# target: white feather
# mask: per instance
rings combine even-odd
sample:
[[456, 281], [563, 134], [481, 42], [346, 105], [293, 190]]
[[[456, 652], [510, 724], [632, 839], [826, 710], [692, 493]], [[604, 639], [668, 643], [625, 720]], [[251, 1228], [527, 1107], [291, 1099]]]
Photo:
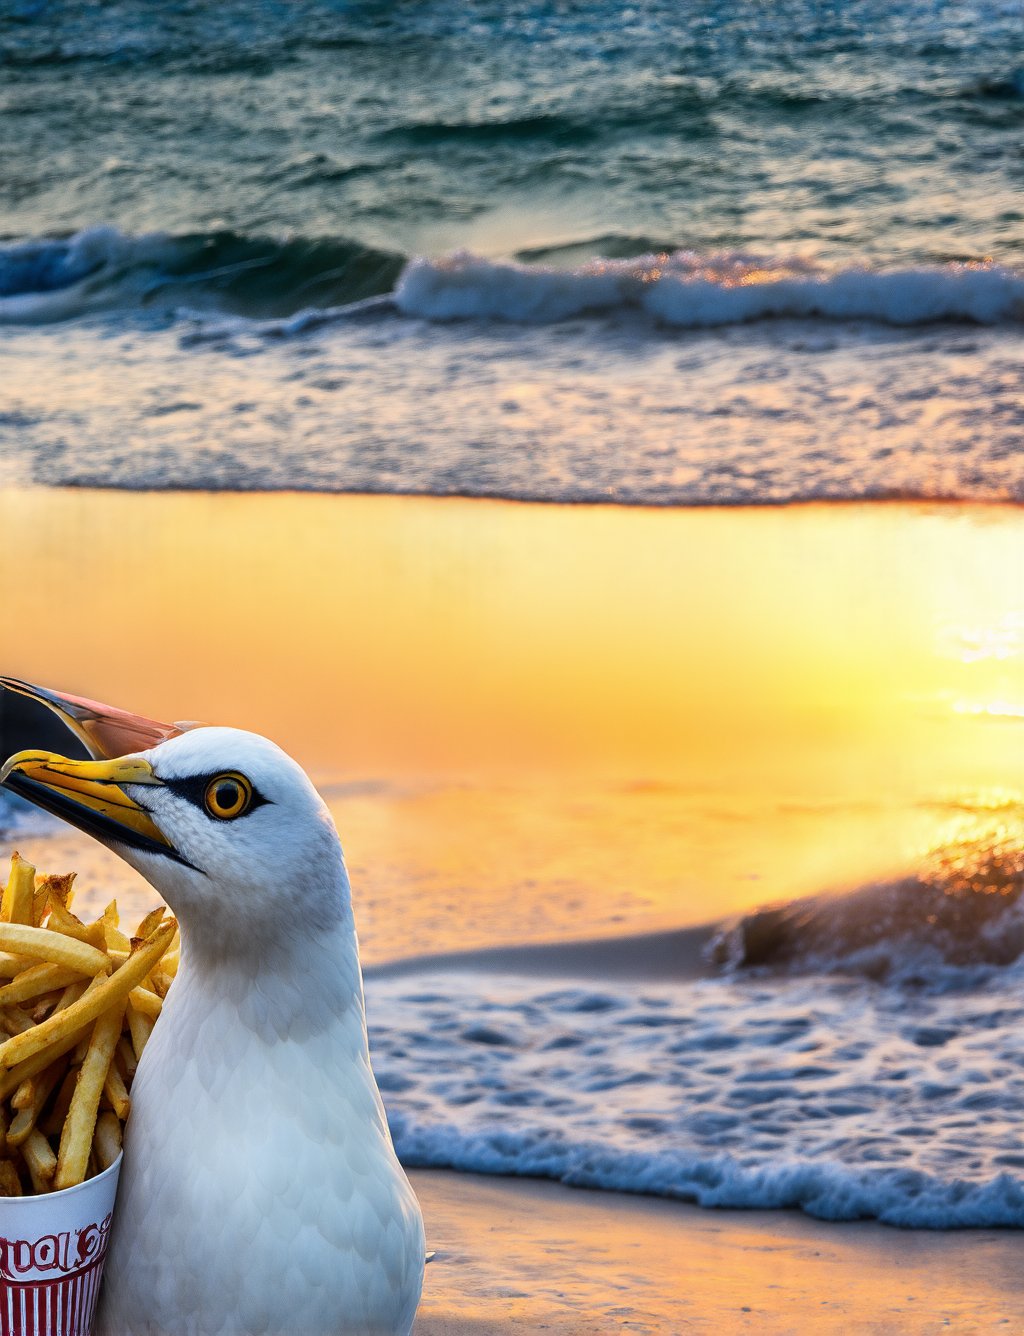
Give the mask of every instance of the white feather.
[[205, 727], [144, 753], [159, 779], [176, 780], [223, 771], [241, 771], [267, 801], [237, 821], [218, 822], [169, 788], [131, 787], [190, 866], [144, 852], [127, 854], [178, 914], [183, 938], [181, 967], [136, 1077], [97, 1336], [405, 1336], [411, 1329], [422, 1283], [425, 1243], [419, 1206], [394, 1153], [368, 1055], [358, 951], [341, 848], [329, 814], [300, 768], [266, 740], [234, 730]]

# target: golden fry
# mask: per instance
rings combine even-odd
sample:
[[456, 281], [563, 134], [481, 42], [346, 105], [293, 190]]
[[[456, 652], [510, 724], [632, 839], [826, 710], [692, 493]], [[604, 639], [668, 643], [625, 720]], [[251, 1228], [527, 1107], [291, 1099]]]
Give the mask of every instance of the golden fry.
[[38, 1024], [55, 1010], [56, 1006], [60, 999], [62, 990], [57, 988], [36, 999], [27, 1009], [30, 1018], [34, 1024]]
[[129, 1083], [135, 1079], [135, 1072], [139, 1062], [132, 1047], [131, 1040], [122, 1035], [117, 1042], [117, 1066], [121, 1074]]
[[35, 964], [33, 960], [27, 957], [0, 951], [0, 978], [13, 978], [27, 968]]
[[153, 1021], [136, 1009], [133, 1004], [129, 1002], [126, 1015], [133, 1050], [137, 1060], [140, 1060], [153, 1028]]
[[139, 926], [135, 936], [140, 939], [147, 939], [161, 924], [167, 912], [166, 906], [159, 906], [145, 915]]
[[52, 993], [53, 989], [62, 989], [82, 978], [82, 971], [69, 969], [63, 965], [33, 965], [0, 988], [0, 1006], [11, 1006], [18, 1002], [31, 1002], [45, 993]]
[[58, 1190], [76, 1185], [85, 1179], [98, 1112], [99, 1103], [108, 1071], [123, 1023], [125, 1003], [123, 997], [117, 1004], [104, 1011], [96, 1020], [86, 1056], [81, 1068], [61, 1137], [54, 1183]]
[[[97, 981], [75, 1002], [28, 1031], [12, 1037], [0, 1046], [0, 1066], [9, 1069], [46, 1049], [55, 1042], [63, 1042], [69, 1031], [76, 1031], [95, 1020], [106, 1010], [125, 999], [159, 961], [174, 933], [175, 927], [173, 920], [161, 925], [150, 939], [136, 949], [128, 960], [113, 973]], [[70, 939], [60, 939], [86, 952], [93, 949]], [[46, 934], [58, 938], [59, 934]], [[20, 929], [25, 932], [38, 930]], [[0, 924], [0, 933], [5, 925]]]
[[11, 1105], [14, 1110], [20, 1111], [30, 1107], [35, 1098], [38, 1082], [38, 1077], [30, 1077], [21, 1083], [11, 1098]]
[[170, 946], [161, 963], [160, 968], [173, 978], [177, 974], [180, 962], [181, 939], [179, 930], [175, 934]]
[[9, 1145], [20, 1147], [35, 1127], [44, 1106], [58, 1082], [62, 1078], [66, 1064], [66, 1058], [61, 1058], [37, 1076], [24, 1083], [15, 1094], [19, 1095], [24, 1087], [30, 1088], [30, 1096], [27, 1102], [14, 1106], [19, 1110], [10, 1125], [7, 1136]]
[[[90, 1027], [86, 1026], [58, 1043], [50, 1046], [5, 1074], [0, 1074], [0, 1099], [6, 1098], [26, 1077], [31, 1077], [44, 1070], [51, 1061], [73, 1049], [82, 1038], [88, 1038]], [[66, 987], [55, 1011], [63, 1011], [74, 1002], [99, 985], [100, 979], [97, 977], [87, 981], [81, 979]]]
[[[151, 971], [149, 979], [153, 991], [162, 999], [166, 998], [174, 979], [173, 975], [169, 974], [162, 967]], [[161, 966], [165, 963], [166, 959], [161, 962]]]
[[107, 944], [103, 923], [99, 922], [89, 925], [84, 924], [78, 917], [58, 902], [53, 902], [51, 906], [47, 924], [49, 930], [59, 932], [80, 941], [85, 942], [101, 951], [105, 950]]
[[76, 1047], [82, 1037], [88, 1037], [90, 1027], [86, 1024], [58, 1040], [47, 1045], [43, 1050], [20, 1062], [14, 1067], [0, 1075], [0, 1099], [5, 1099], [28, 1077], [38, 1074], [59, 1057], [69, 1052]]
[[36, 1193], [49, 1191], [57, 1166], [57, 1160], [46, 1138], [40, 1131], [33, 1129], [27, 1137], [21, 1147], [21, 1154], [30, 1175]]
[[23, 1195], [20, 1179], [14, 1164], [10, 1159], [0, 1160], [0, 1197], [17, 1197]]
[[111, 1063], [104, 1086], [104, 1093], [118, 1119], [126, 1121], [130, 1113], [131, 1101], [116, 1060]]
[[112, 962], [106, 953], [93, 946], [49, 929], [13, 923], [0, 922], [0, 949], [67, 967], [80, 974], [93, 975], [110, 972]]
[[43, 1131], [48, 1137], [59, 1136], [65, 1121], [78, 1076], [78, 1069], [72, 1066], [67, 1071], [52, 1107], [41, 1125]]
[[35, 926], [42, 926], [43, 922], [50, 910], [52, 904], [58, 903], [65, 907], [69, 906], [73, 897], [72, 888], [76, 873], [62, 874], [49, 874], [37, 879], [33, 900], [33, 922]]
[[32, 921], [33, 901], [35, 885], [35, 868], [25, 860], [15, 851], [11, 859], [11, 869], [8, 881], [0, 901], [0, 920], [10, 923], [30, 925]]
[[81, 972], [57, 964], [35, 964], [24, 970], [10, 983], [0, 987], [0, 1006], [8, 1006], [32, 1000], [59, 987], [65, 987], [81, 978]]
[[18, 1034], [31, 1027], [33, 1023], [23, 1010], [16, 1006], [0, 1007], [0, 1028], [9, 1035]]
[[15, 853], [7, 884], [0, 894], [0, 1096], [0, 1158], [0, 1196], [50, 1192], [73, 1186], [111, 1166], [122, 1151], [122, 1125], [131, 1112], [130, 1082], [179, 968], [180, 932], [164, 905], [145, 915], [134, 939], [121, 930], [116, 900], [92, 923], [86, 923], [70, 911], [74, 875], [37, 877], [33, 867]]
[[122, 1149], [122, 1132], [117, 1116], [111, 1112], [103, 1112], [98, 1117], [94, 1139], [94, 1152], [101, 1172], [115, 1162]]
[[105, 937], [105, 943], [107, 950], [116, 949], [126, 952], [130, 952], [130, 940], [120, 929], [116, 901], [110, 901], [99, 921], [103, 925]]
[[143, 1016], [153, 1021], [157, 1019], [162, 1011], [163, 1003], [161, 997], [143, 986], [132, 990], [129, 998], [132, 1008]]

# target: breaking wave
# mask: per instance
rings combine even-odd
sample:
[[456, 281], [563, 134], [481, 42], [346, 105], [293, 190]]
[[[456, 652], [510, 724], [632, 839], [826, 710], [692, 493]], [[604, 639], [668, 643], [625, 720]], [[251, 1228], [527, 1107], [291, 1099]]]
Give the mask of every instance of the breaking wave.
[[379, 309], [430, 322], [477, 319], [548, 325], [577, 317], [639, 315], [665, 327], [701, 329], [775, 318], [873, 322], [896, 327], [947, 321], [999, 326], [1024, 321], [1024, 275], [979, 261], [880, 272], [858, 267], [829, 272], [807, 260], [733, 252], [705, 255], [686, 250], [637, 251], [636, 240], [617, 236], [523, 252], [529, 259], [497, 260], [461, 252], [442, 258], [412, 258], [346, 238], [271, 238], [224, 231], [174, 236], [158, 233], [132, 237], [110, 227], [94, 227], [65, 238], [28, 239], [0, 245], [0, 323], [43, 323], [73, 319], [105, 310], [148, 309], [169, 314], [215, 312], [273, 324], [272, 334], [297, 334], [370, 298], [385, 298]]
[[900, 1167], [861, 1170], [835, 1162], [744, 1162], [741, 1157], [722, 1154], [702, 1157], [682, 1152], [627, 1152], [606, 1143], [574, 1143], [566, 1133], [496, 1133], [465, 1136], [453, 1127], [417, 1127], [411, 1120], [396, 1116], [391, 1126], [400, 1158], [409, 1167], [448, 1167], [466, 1172], [551, 1178], [570, 1186], [669, 1197], [707, 1208], [750, 1209], [797, 1209], [824, 1221], [876, 1220], [896, 1227], [934, 1229], [1024, 1227], [1024, 1181], [1006, 1172], [970, 1185]]
[[679, 328], [706, 328], [770, 318], [815, 318], [834, 321], [868, 321], [900, 326], [946, 321], [992, 325], [1024, 320], [1024, 277], [1012, 271], [987, 264], [963, 263], [880, 272], [853, 268], [829, 274], [811, 263], [732, 252], [708, 256], [677, 250], [626, 259], [595, 258], [574, 269], [487, 260], [463, 252], [442, 260], [415, 259], [405, 268], [395, 294], [396, 306], [406, 314], [434, 320], [485, 318], [546, 324], [582, 315], [637, 310], [661, 323]]
[[793, 1208], [828, 1221], [873, 1218], [892, 1225], [925, 1228], [1024, 1226], [1024, 1160], [1017, 1130], [1024, 1112], [1024, 1017], [1019, 970], [1001, 971], [981, 987], [938, 990], [910, 989], [836, 975], [736, 975], [668, 984], [637, 981], [631, 988], [601, 978], [480, 976], [449, 971], [366, 981], [372, 1055], [399, 1155], [407, 1165], [440, 1166], [482, 1173], [547, 1177], [573, 1185], [673, 1197], [708, 1207]]
[[1015, 964], [1024, 954], [1024, 845], [1015, 833], [975, 836], [934, 850], [914, 876], [862, 887], [842, 895], [821, 895], [760, 909], [725, 926], [713, 937], [706, 955], [713, 964], [730, 969], [784, 969], [791, 972], [837, 972], [859, 974], [887, 982], [948, 983]]
[[747, 916], [710, 938], [707, 964], [729, 967], [701, 976], [688, 965], [692, 933], [642, 941], [652, 960], [676, 953], [679, 968], [617, 975], [606, 964], [629, 940], [527, 950], [469, 954], [463, 968], [453, 958], [367, 972], [367, 1003], [374, 1060], [399, 1154], [405, 1163], [493, 1174], [542, 1176], [579, 1186], [679, 1198], [705, 1207], [796, 1208], [824, 1220], [876, 1219], [894, 1226], [921, 1228], [1024, 1227], [1024, 1159], [1018, 1133], [1024, 1113], [1024, 843], [1014, 837], [1020, 805], [1010, 801], [990, 822], [994, 835], [955, 839], [932, 852], [917, 876], [841, 896], [812, 898]]
[[98, 311], [140, 308], [209, 310], [261, 319], [290, 315], [300, 310], [336, 307], [389, 291], [402, 271], [405, 257], [346, 239], [273, 239], [224, 231], [174, 236], [158, 233], [131, 237], [111, 227], [94, 227], [62, 239], [32, 239], [0, 245], [0, 323], [40, 324], [85, 316]]

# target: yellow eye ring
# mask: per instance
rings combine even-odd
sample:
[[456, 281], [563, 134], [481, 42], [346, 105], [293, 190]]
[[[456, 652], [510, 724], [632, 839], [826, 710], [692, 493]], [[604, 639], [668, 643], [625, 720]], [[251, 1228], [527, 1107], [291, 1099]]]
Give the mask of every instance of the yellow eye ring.
[[204, 796], [205, 809], [210, 816], [220, 820], [232, 820], [244, 814], [248, 809], [252, 800], [252, 786], [244, 776], [236, 772], [228, 772], [217, 776], [207, 785]]

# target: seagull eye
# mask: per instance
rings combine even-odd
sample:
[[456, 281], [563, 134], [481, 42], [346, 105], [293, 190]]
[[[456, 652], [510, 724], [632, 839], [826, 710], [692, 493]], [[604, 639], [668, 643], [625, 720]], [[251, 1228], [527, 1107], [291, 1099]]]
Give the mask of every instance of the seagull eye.
[[205, 809], [210, 816], [222, 820], [231, 820], [244, 814], [248, 809], [252, 800], [252, 786], [245, 777], [236, 773], [221, 774], [211, 780], [205, 791], [204, 800]]

